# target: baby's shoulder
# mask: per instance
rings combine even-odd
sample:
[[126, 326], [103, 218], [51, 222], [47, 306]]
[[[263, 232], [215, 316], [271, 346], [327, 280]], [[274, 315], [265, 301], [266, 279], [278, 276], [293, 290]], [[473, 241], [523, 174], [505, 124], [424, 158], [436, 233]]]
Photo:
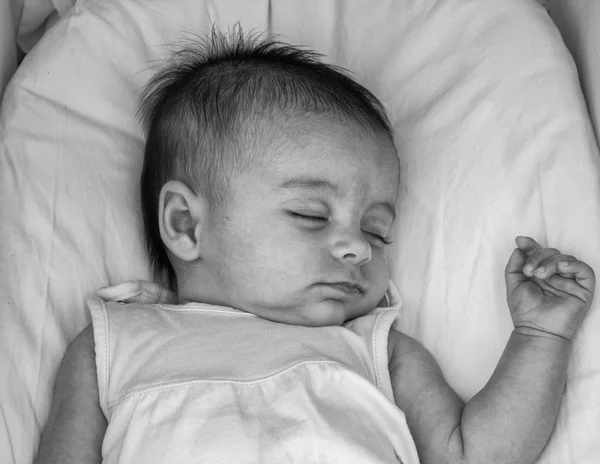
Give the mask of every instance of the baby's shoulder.
[[89, 371], [95, 374], [95, 340], [92, 325], [89, 325], [81, 331], [69, 345], [63, 357], [58, 375], [64, 375], [68, 377], [75, 373], [81, 373], [82, 370], [86, 372]]
[[84, 355], [95, 354], [95, 350], [94, 343], [95, 343], [93, 329], [92, 325], [90, 324], [81, 331], [75, 338], [71, 343], [67, 349], [67, 353], [71, 352], [75, 354], [76, 353], [83, 353]]
[[92, 326], [90, 325], [80, 332], [67, 348], [60, 365], [57, 373], [55, 385], [55, 395], [54, 400], [64, 404], [76, 404], [80, 401], [98, 402], [98, 387], [96, 377], [96, 371], [94, 337]]
[[391, 371], [407, 364], [412, 364], [413, 362], [424, 363], [429, 363], [434, 360], [426, 348], [417, 340], [391, 327], [388, 337], [388, 365]]

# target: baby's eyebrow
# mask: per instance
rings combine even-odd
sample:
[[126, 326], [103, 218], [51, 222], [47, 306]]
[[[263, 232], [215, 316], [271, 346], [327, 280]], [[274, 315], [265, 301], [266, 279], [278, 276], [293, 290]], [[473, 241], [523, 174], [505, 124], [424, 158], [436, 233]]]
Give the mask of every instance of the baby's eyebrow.
[[276, 188], [277, 190], [288, 189], [309, 189], [314, 190], [327, 191], [335, 196], [340, 197], [341, 195], [341, 191], [340, 187], [332, 183], [328, 180], [310, 177], [297, 177], [288, 179], [283, 182]]
[[[310, 177], [294, 177], [286, 180], [277, 186], [274, 190], [293, 189], [316, 190], [321, 191], [328, 192], [339, 198], [342, 196], [341, 189], [339, 186], [325, 179]], [[389, 202], [384, 201], [372, 204], [370, 207], [381, 206], [388, 210], [392, 217], [392, 221], [394, 222], [396, 218], [395, 208], [393, 204]]]

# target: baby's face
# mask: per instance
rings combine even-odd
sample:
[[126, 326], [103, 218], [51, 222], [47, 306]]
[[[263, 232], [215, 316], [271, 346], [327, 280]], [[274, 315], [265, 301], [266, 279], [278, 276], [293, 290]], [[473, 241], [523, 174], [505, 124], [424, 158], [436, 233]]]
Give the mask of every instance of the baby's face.
[[353, 126], [324, 120], [304, 128], [302, 136], [290, 135], [279, 148], [282, 152], [271, 164], [235, 177], [232, 183], [232, 206], [225, 214], [211, 219], [211, 244], [203, 259], [211, 267], [221, 295], [220, 303], [250, 312], [273, 321], [306, 326], [338, 325], [369, 312], [381, 301], [388, 284], [389, 274], [383, 238], [388, 237], [394, 220], [399, 178], [399, 161], [391, 141], [382, 136], [366, 136]]

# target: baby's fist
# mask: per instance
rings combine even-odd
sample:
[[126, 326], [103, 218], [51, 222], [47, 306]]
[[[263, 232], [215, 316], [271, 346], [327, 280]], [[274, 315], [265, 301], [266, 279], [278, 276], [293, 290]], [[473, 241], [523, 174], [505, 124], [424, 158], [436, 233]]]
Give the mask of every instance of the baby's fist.
[[571, 340], [580, 326], [592, 302], [595, 286], [595, 274], [590, 266], [570, 255], [563, 255], [555, 248], [543, 248], [534, 240], [528, 237], [518, 236], [516, 240], [517, 247], [513, 252], [505, 269], [508, 303], [515, 328], [524, 328], [549, 336], [557, 336], [564, 339]]

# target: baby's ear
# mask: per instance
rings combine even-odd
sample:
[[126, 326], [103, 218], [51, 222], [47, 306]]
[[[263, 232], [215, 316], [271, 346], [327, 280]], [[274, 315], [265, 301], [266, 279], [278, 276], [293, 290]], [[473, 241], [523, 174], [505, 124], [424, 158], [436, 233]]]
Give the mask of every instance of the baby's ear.
[[183, 182], [171, 180], [162, 187], [159, 200], [159, 225], [161, 238], [170, 252], [181, 260], [190, 262], [199, 259], [201, 254], [200, 245], [200, 236], [203, 226], [206, 222], [208, 210], [206, 201], [204, 197], [195, 193]]

